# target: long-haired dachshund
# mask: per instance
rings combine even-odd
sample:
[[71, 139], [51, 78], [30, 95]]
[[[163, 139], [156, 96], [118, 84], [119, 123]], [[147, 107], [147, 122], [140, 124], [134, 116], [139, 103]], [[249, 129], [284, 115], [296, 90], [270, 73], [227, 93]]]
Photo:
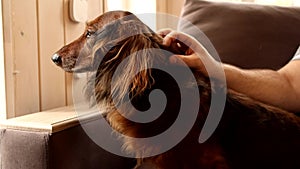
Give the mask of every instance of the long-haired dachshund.
[[[154, 32], [131, 13], [122, 11], [113, 11], [105, 13], [87, 24], [84, 34], [78, 39], [60, 49], [52, 58], [53, 62], [68, 72], [95, 72], [88, 84], [86, 89], [88, 98], [95, 97], [96, 104], [101, 105], [108, 112], [106, 118], [113, 129], [129, 137], [123, 138], [124, 148], [126, 152], [135, 154], [138, 159], [136, 168], [175, 169], [300, 169], [300, 118], [294, 114], [256, 101], [234, 91], [228, 90], [223, 116], [214, 134], [204, 143], [198, 142], [200, 132], [209, 111], [212, 92], [224, 92], [221, 85], [214, 85], [205, 77], [198, 73], [186, 74], [181, 66], [171, 65], [168, 61], [171, 53], [181, 53], [175, 47], [171, 49], [162, 45], [162, 37]], [[157, 135], [168, 129], [176, 119], [182, 102], [181, 97], [196, 88], [201, 99], [188, 101], [191, 107], [200, 100], [196, 121], [187, 135], [173, 148], [163, 153], [153, 156], [143, 158], [143, 154], [160, 148], [160, 145], [153, 145], [146, 142], [142, 145], [129, 138], [145, 138]], [[139, 115], [137, 112], [148, 110], [151, 106], [149, 96], [154, 89], [159, 89], [163, 91], [167, 100], [163, 113], [157, 118], [150, 122], [145, 123], [132, 120]], [[157, 68], [165, 68], [172, 72], [179, 73], [182, 77], [178, 82], [168, 73]], [[198, 79], [196, 83], [190, 82], [194, 78]], [[179, 85], [185, 87], [179, 92]], [[135, 107], [126, 109], [129, 104]], [[189, 114], [189, 108], [184, 113]], [[119, 106], [124, 108], [115, 108]]]

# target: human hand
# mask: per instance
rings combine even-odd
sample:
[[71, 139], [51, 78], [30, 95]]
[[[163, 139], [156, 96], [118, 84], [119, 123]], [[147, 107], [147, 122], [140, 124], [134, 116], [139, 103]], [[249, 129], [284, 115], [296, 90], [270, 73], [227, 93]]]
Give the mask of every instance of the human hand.
[[[217, 62], [200, 43], [193, 37], [187, 34], [169, 29], [163, 29], [156, 32], [159, 34], [163, 37], [163, 45], [167, 46], [168, 47], [175, 48], [175, 47], [181, 50], [183, 54], [184, 55], [176, 54], [174, 55], [169, 58], [170, 63], [181, 65], [185, 65], [185, 64], [191, 68], [197, 71], [199, 71], [206, 75], [208, 75], [207, 70], [205, 69], [217, 70], [222, 66], [221, 63]], [[214, 75], [212, 76], [216, 76], [218, 75]]]

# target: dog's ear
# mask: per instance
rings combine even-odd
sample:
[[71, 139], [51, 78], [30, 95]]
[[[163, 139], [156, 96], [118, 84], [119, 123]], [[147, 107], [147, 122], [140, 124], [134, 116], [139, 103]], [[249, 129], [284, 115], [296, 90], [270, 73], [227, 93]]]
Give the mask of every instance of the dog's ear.
[[110, 86], [112, 96], [120, 101], [130, 92], [132, 96], [141, 94], [144, 91], [151, 86], [154, 81], [151, 77], [151, 69], [154, 63], [163, 63], [167, 62], [167, 58], [165, 57], [163, 52], [159, 52], [153, 49], [159, 49], [163, 39], [156, 34], [148, 27], [139, 20], [127, 20], [125, 21], [117, 21], [105, 27], [99, 34], [99, 41], [94, 48], [94, 68], [97, 72], [97, 76], [103, 76], [96, 79], [106, 79], [106, 81], [100, 82]]
[[134, 95], [139, 95], [148, 88], [150, 88], [153, 81], [151, 77], [151, 69], [156, 59], [160, 59], [158, 52], [154, 50], [153, 42], [144, 34], [137, 34], [139, 35], [134, 35], [127, 38], [119, 42], [113, 50], [116, 52], [115, 55], [111, 55], [109, 59], [105, 62], [108, 64], [113, 64], [112, 67], [115, 67], [114, 70], [115, 71], [114, 76], [120, 78], [116, 79], [116, 77], [111, 87], [113, 92], [117, 92], [122, 98], [126, 93], [130, 92]]
[[[146, 25], [133, 15], [131, 16], [130, 14], [130, 16], [116, 20], [111, 23], [106, 25], [100, 30], [96, 32], [95, 42], [93, 46], [93, 53], [94, 59], [106, 59], [103, 57], [109, 53], [107, 52], [113, 53], [112, 50], [113, 49], [117, 48], [123, 45], [122, 43], [127, 41], [130, 40], [133, 42], [141, 41], [142, 44], [142, 38], [145, 38], [153, 42], [152, 45], [156, 45], [157, 46], [152, 46], [155, 48], [159, 48], [162, 44], [162, 37], [155, 33]], [[130, 46], [135, 47], [136, 42]], [[98, 61], [99, 60], [95, 60], [97, 65]]]

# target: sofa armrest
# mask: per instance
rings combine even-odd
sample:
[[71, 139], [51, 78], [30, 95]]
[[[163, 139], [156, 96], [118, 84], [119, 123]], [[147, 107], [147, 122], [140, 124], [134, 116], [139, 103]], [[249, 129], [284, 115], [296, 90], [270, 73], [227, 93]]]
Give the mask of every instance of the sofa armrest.
[[106, 119], [93, 116], [88, 116], [86, 121], [80, 124], [77, 116], [72, 107], [63, 107], [65, 108], [56, 109], [49, 111], [32, 114], [11, 119], [1, 122], [1, 137], [0, 142], [1, 168], [10, 169], [87, 169], [108, 169], [123, 168], [121, 169], [132, 168], [135, 164], [135, 159], [124, 158], [112, 154], [104, 150], [92, 141], [85, 133], [81, 125], [87, 125], [96, 131], [99, 122], [104, 123]]

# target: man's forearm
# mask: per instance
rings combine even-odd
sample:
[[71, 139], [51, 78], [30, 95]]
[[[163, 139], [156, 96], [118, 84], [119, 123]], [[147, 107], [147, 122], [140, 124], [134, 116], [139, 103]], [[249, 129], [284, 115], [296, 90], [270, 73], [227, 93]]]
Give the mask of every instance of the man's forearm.
[[227, 87], [232, 89], [238, 92], [243, 93], [254, 99], [258, 100], [265, 103], [269, 104], [291, 111], [299, 111], [297, 96], [287, 78], [283, 76], [279, 72], [271, 70], [246, 70], [242, 69], [229, 65], [224, 64], [224, 69], [227, 82]]

